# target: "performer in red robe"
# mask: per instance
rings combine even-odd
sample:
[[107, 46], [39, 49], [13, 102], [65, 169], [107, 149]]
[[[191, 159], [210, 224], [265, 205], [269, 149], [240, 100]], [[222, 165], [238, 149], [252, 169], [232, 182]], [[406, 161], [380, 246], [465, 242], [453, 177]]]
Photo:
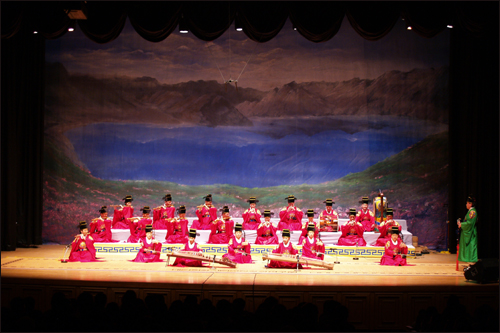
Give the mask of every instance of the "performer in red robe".
[[162, 245], [160, 241], [154, 239], [152, 234], [153, 228], [151, 224], [147, 224], [145, 228], [146, 236], [144, 239], [141, 239], [141, 248], [137, 254], [133, 262], [143, 262], [147, 263], [152, 262], [160, 262], [164, 261], [160, 259], [161, 249]]
[[94, 247], [94, 241], [88, 232], [88, 227], [86, 221], [79, 221], [80, 234], [76, 236], [71, 245], [71, 250], [68, 262], [90, 262], [97, 261], [95, 255], [96, 255], [96, 251]]
[[187, 233], [188, 229], [188, 221], [185, 217], [186, 209], [187, 208], [183, 205], [178, 208], [178, 212], [179, 218], [170, 219], [167, 223], [167, 233], [165, 239], [167, 243], [182, 243], [184, 244], [188, 242], [188, 237]]
[[308, 232], [307, 237], [303, 240], [302, 247], [302, 256], [314, 259], [324, 260], [325, 247], [323, 243], [318, 239], [314, 237], [315, 231], [315, 224], [308, 224]]
[[[296, 256], [299, 252], [295, 246], [290, 242], [290, 232], [288, 229], [284, 229], [282, 235], [283, 242], [279, 244], [277, 248], [272, 251], [272, 253], [282, 254], [292, 256]], [[270, 268], [296, 268], [298, 264], [291, 262], [285, 262], [270, 260], [269, 264], [265, 267]], [[298, 268], [302, 269], [302, 265], [300, 263]]]
[[101, 216], [92, 220], [90, 224], [90, 233], [95, 242], [118, 242], [120, 241], [112, 239], [112, 233], [111, 229], [112, 221], [108, 219], [107, 206], [102, 206], [99, 211]]
[[[202, 253], [202, 249], [197, 246], [199, 245], [195, 242], [196, 234], [196, 230], [194, 229], [190, 229], [189, 232], [189, 240], [185, 245], [185, 246], [181, 251], [187, 252], [191, 252]], [[202, 267], [202, 261], [198, 260], [183, 258], [177, 257], [172, 265], [172, 266], [187, 267]]]
[[251, 254], [251, 247], [249, 243], [245, 241], [244, 237], [242, 237], [242, 224], [236, 224], [235, 229], [235, 234], [231, 238], [228, 245], [228, 253], [224, 254], [223, 257], [226, 257], [233, 261], [233, 262], [242, 264], [247, 263], [252, 263]]
[[[391, 239], [391, 234], [387, 231], [390, 231], [391, 227], [396, 226], [398, 229], [400, 234], [402, 230], [402, 229], [400, 224], [393, 220], [393, 209], [391, 208], [387, 208], [386, 210], [386, 214], [387, 220], [381, 223], [378, 228], [380, 233], [380, 235], [376, 242], [371, 245], [376, 246], [385, 246], [390, 239]], [[398, 236], [399, 238], [399, 233]]]
[[172, 199], [171, 194], [167, 194], [162, 198], [165, 202], [164, 205], [157, 207], [153, 209], [153, 229], [168, 229], [168, 223], [174, 219], [175, 215], [175, 208], [172, 204]]
[[257, 230], [259, 227], [261, 223], [261, 212], [257, 209], [256, 208], [256, 203], [260, 201], [255, 198], [256, 197], [251, 197], [246, 201], [250, 203], [250, 208], [244, 211], [242, 215], [244, 221], [242, 227], [243, 225], [243, 230]]
[[112, 225], [114, 229], [129, 229], [129, 221], [128, 219], [133, 217], [134, 207], [133, 209], [132, 203], [133, 199], [131, 195], [127, 195], [123, 200], [125, 205], [120, 205], [120, 208], [118, 209], [115, 208], [114, 212]]
[[347, 223], [341, 227], [342, 234], [339, 239], [337, 245], [342, 246], [366, 246], [366, 242], [363, 237], [364, 229], [363, 225], [355, 220], [356, 215], [356, 209], [350, 209], [349, 217], [350, 219]]
[[[335, 202], [331, 199], [327, 199], [323, 202], [326, 204], [325, 210], [323, 210], [320, 214], [319, 218], [320, 230], [318, 231], [325, 232], [330, 232], [339, 231], [338, 226], [338, 215], [337, 213], [332, 207]], [[337, 225], [334, 230], [335, 223]]]
[[406, 258], [401, 256], [401, 254], [407, 254], [408, 249], [406, 245], [404, 244], [399, 236], [399, 230], [397, 226], [393, 226], [390, 231], [391, 235], [391, 240], [386, 243], [384, 255], [381, 257], [380, 265], [403, 266], [407, 265]]
[[224, 206], [221, 210], [223, 216], [219, 219], [214, 220], [211, 224], [211, 232], [209, 237], [208, 244], [228, 244], [230, 239], [233, 235], [234, 222], [230, 216], [228, 206]]
[[285, 200], [288, 200], [288, 206], [283, 208], [280, 212], [280, 221], [278, 225], [279, 230], [287, 229], [292, 230], [301, 230], [302, 226], [301, 219], [302, 221], [303, 213], [299, 208], [295, 207], [294, 203], [296, 199], [293, 195], [289, 195]]
[[217, 219], [217, 210], [212, 204], [212, 195], [208, 194], [205, 198], [205, 205], [199, 206], [196, 212], [198, 219], [193, 221], [192, 228], [198, 230], [209, 230], [213, 221]]
[[373, 212], [369, 210], [368, 209], [369, 198], [364, 196], [360, 202], [362, 204], [362, 208], [357, 214], [356, 218], [356, 222], [359, 222], [363, 225], [365, 233], [367, 231], [374, 231], [375, 227], [375, 217]]
[[136, 243], [142, 241], [144, 242], [144, 238], [146, 237], [146, 225], [152, 225], [152, 220], [150, 217], [150, 211], [151, 211], [149, 206], [144, 206], [141, 210], [143, 214], [142, 218], [133, 218], [129, 219], [130, 223], [130, 235], [127, 242], [132, 243]]
[[271, 220], [270, 222], [271, 217], [274, 213], [270, 212], [270, 210], [264, 210], [264, 217], [265, 221], [260, 224], [257, 230], [257, 235], [256, 239], [255, 244], [267, 245], [274, 244], [278, 244], [279, 242], [277, 235], [277, 228], [272, 225]]
[[302, 222], [302, 232], [299, 238], [297, 245], [302, 245], [303, 241], [307, 236], [308, 232], [308, 228], [309, 224], [311, 224], [315, 225], [315, 229], [314, 236], [316, 238], [318, 238], [319, 232], [319, 227], [320, 229], [319, 223], [315, 223], [314, 220], [314, 210], [310, 209], [307, 212], [308, 221], [304, 222]]

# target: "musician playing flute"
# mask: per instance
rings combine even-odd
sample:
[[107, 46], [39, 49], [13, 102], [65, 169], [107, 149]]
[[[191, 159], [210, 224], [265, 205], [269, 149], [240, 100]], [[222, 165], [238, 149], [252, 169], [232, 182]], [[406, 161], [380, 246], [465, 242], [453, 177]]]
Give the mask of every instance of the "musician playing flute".
[[244, 211], [242, 215], [244, 221], [242, 226], [244, 231], [245, 230], [257, 230], [259, 227], [261, 223], [261, 213], [256, 207], [256, 203], [260, 201], [255, 198], [256, 197], [251, 197], [246, 201], [249, 202], [250, 208]]
[[68, 262], [91, 262], [96, 261], [96, 251], [94, 245], [94, 240], [90, 235], [88, 231], [88, 227], [86, 221], [80, 221], [79, 224], [80, 234], [76, 236], [71, 245], [71, 250]]
[[288, 202], [288, 206], [283, 208], [280, 212], [280, 221], [278, 225], [279, 230], [287, 229], [292, 230], [301, 230], [302, 226], [301, 219], [302, 221], [303, 213], [299, 208], [295, 207], [295, 202], [296, 198], [292, 195], [289, 195], [285, 200], [289, 201]]
[[314, 210], [310, 209], [308, 209], [307, 213], [308, 221], [302, 223], [302, 232], [299, 238], [297, 245], [301, 245], [303, 241], [307, 236], [308, 232], [308, 226], [309, 224], [313, 224], [315, 225], [314, 238], [318, 238], [320, 226], [319, 223], [315, 223], [314, 220]]
[[[399, 231], [400, 234], [402, 230], [402, 229], [400, 224], [393, 220], [393, 208], [387, 208], [385, 212], [386, 214], [386, 221], [382, 222], [378, 227], [380, 234], [379, 238], [376, 241], [373, 245], [376, 246], [385, 246], [387, 243], [391, 238], [391, 233], [389, 233], [389, 232], [393, 226], [397, 227]], [[398, 236], [399, 238], [399, 233]]]
[[124, 200], [124, 205], [120, 205], [118, 210], [115, 207], [114, 212], [112, 225], [114, 229], [129, 229], [129, 221], [128, 219], [133, 217], [134, 208], [132, 204], [133, 199], [131, 195], [127, 195], [127, 196], [121, 200]]
[[224, 206], [221, 210], [222, 214], [221, 218], [214, 220], [211, 224], [211, 232], [209, 236], [208, 244], [228, 244], [230, 239], [233, 235], [234, 221], [232, 220], [228, 206]]
[[242, 235], [242, 224], [236, 224], [235, 228], [235, 232], [229, 241], [228, 248], [228, 253], [224, 254], [222, 258], [227, 258], [233, 261], [233, 262], [242, 264], [247, 263], [252, 263], [251, 254], [251, 247], [249, 243], [245, 241], [244, 237]]
[[319, 218], [320, 230], [318, 231], [325, 232], [331, 232], [338, 231], [338, 215], [336, 211], [332, 207], [335, 202], [331, 199], [326, 199], [324, 202], [326, 206], [324, 210], [320, 213]]
[[341, 230], [342, 234], [339, 238], [337, 245], [348, 246], [366, 246], [366, 242], [363, 236], [364, 230], [364, 226], [360, 222], [356, 222], [356, 211], [354, 208], [350, 210], [349, 217], [350, 219], [345, 225], [341, 226]]
[[217, 219], [217, 210], [212, 204], [212, 196], [213, 195], [209, 194], [203, 198], [206, 200], [204, 205], [197, 207], [196, 214], [199, 220], [194, 220], [191, 227], [197, 230], [210, 230], [212, 222]]
[[[195, 242], [196, 234], [196, 230], [194, 229], [190, 229], [189, 232], [189, 239], [185, 246], [181, 251], [185, 252], [202, 253], [202, 249], [197, 246], [199, 245]], [[199, 267], [203, 266], [201, 261], [199, 260], [183, 258], [177, 257], [172, 265], [172, 266], [187, 267]]]
[[129, 218], [130, 224], [130, 235], [127, 242], [132, 243], [137, 243], [144, 240], [146, 236], [146, 225], [152, 225], [152, 220], [150, 217], [150, 212], [151, 210], [149, 206], [145, 206], [140, 209], [143, 213], [142, 218]]
[[107, 206], [102, 206], [99, 211], [101, 216], [92, 220], [90, 224], [90, 233], [95, 242], [118, 242], [120, 241], [112, 239], [112, 233], [111, 229], [112, 221], [108, 219]]
[[153, 228], [158, 229], [168, 229], [168, 223], [175, 218], [175, 208], [172, 204], [172, 198], [171, 194], [166, 194], [162, 199], [166, 202], [161, 206], [157, 207], [153, 209]]
[[[294, 246], [290, 240], [290, 230], [284, 228], [282, 235], [283, 240], [276, 249], [271, 252], [275, 254], [280, 254], [288, 256], [296, 256], [299, 252], [297, 248]], [[267, 266], [269, 268], [296, 268], [297, 264], [293, 262], [285, 262], [279, 261], [271, 260]], [[299, 264], [299, 268], [301, 269], [303, 265]]]
[[374, 231], [375, 227], [375, 217], [373, 212], [369, 210], [368, 209], [369, 198], [364, 196], [360, 202], [362, 204], [362, 208], [361, 209], [357, 214], [356, 218], [356, 222], [360, 222], [363, 226], [364, 227], [364, 231]]
[[257, 230], [257, 235], [256, 239], [255, 244], [267, 245], [274, 244], [278, 244], [279, 242], [277, 234], [277, 228], [272, 225], [271, 220], [270, 222], [271, 217], [274, 213], [269, 210], [264, 210], [264, 220], [259, 226]]
[[324, 260], [324, 256], [325, 248], [324, 244], [318, 239], [314, 236], [315, 234], [315, 225], [316, 224], [312, 223], [308, 225], [308, 229], [307, 237], [303, 240], [302, 245], [302, 256], [314, 259]]
[[161, 242], [155, 239], [152, 234], [153, 228], [151, 224], [145, 225], [145, 231], [146, 235], [145, 238], [140, 241], [142, 247], [137, 254], [133, 262], [143, 262], [147, 263], [152, 262], [160, 262], [164, 261], [160, 259], [161, 249], [162, 246]]
[[406, 245], [402, 241], [400, 236], [399, 238], [399, 230], [397, 226], [393, 226], [390, 230], [391, 236], [391, 240], [386, 243], [385, 248], [384, 254], [381, 259], [380, 264], [381, 265], [402, 266], [406, 266], [407, 264], [406, 258], [402, 258], [401, 254], [407, 254], [408, 249]]
[[183, 205], [178, 208], [178, 218], [171, 219], [166, 222], [167, 228], [167, 233], [165, 239], [168, 244], [174, 243], [180, 243], [184, 244], [188, 242], [188, 221], [185, 217], [186, 211], [186, 207]]

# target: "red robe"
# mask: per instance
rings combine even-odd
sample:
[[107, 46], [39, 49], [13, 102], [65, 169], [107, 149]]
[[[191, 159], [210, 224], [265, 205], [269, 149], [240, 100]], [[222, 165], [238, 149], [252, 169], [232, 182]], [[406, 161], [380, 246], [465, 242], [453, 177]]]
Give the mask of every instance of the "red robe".
[[255, 244], [267, 245], [274, 244], [278, 244], [279, 242], [277, 235], [277, 228], [272, 225], [272, 223], [269, 224], [269, 226], [265, 226], [265, 222], [262, 222], [257, 230], [257, 235], [256, 239]]
[[212, 206], [209, 210], [205, 204], [200, 212], [197, 208], [196, 213], [198, 220], [194, 220], [192, 225], [191, 228], [198, 230], [209, 230], [211, 227], [211, 222], [212, 222], [217, 219], [217, 209]]
[[280, 212], [280, 221], [278, 225], [279, 230], [287, 229], [292, 230], [301, 230], [302, 226], [301, 221], [303, 216], [303, 212], [298, 208], [294, 206], [293, 209], [289, 213], [288, 206], [283, 208]]
[[118, 229], [129, 229], [129, 221], [126, 219], [133, 217], [134, 208], [131, 206], [124, 206], [123, 208], [119, 210], [115, 209], [114, 211], [113, 222], [113, 228]]
[[324, 243], [320, 245], [316, 244], [318, 240], [317, 238], [313, 238], [312, 244], [308, 236], [303, 240], [302, 249], [302, 256], [314, 259], [324, 260], [324, 255], [317, 256], [316, 253], [321, 252], [319, 253], [323, 253], [325, 252], [325, 248]]
[[217, 219], [215, 222], [210, 224], [211, 230], [207, 244], [228, 244], [230, 239], [233, 235], [234, 221], [230, 219], [228, 220]]
[[361, 210], [357, 212], [356, 218], [356, 222], [360, 222], [363, 226], [364, 227], [364, 231], [374, 231], [374, 227], [375, 219], [373, 212], [367, 209], [366, 211]]
[[153, 223], [151, 218], [142, 218], [137, 222], [130, 222], [130, 235], [127, 241], [129, 243], [136, 243], [140, 241], [144, 241], [144, 240], [146, 236], [146, 225]]
[[104, 220], [100, 217], [93, 220], [90, 224], [90, 233], [95, 242], [120, 242], [117, 240], [112, 240], [112, 234], [111, 229], [112, 221], [109, 219]]
[[[299, 251], [295, 248], [291, 242], [289, 240], [288, 246], [285, 246], [282, 242], [281, 244], [280, 242], [278, 247], [271, 252], [273, 253], [277, 253], [291, 255], [297, 255]], [[268, 263], [268, 268], [292, 268], [292, 269], [297, 267], [296, 263], [289, 262], [285, 262], [270, 260], [269, 265]], [[299, 264], [299, 268], [301, 269], [303, 265]]]
[[[399, 238], [396, 242], [396, 246], [391, 240], [387, 242], [385, 246], [385, 250], [384, 254], [381, 259], [380, 264], [381, 265], [403, 266], [407, 265], [406, 258], [402, 258], [400, 253], [407, 254], [408, 247], [400, 248], [400, 244], [403, 242]], [[399, 254], [395, 255], [394, 251], [395, 247], [399, 249]]]
[[[142, 246], [133, 262], [160, 262], [164, 261], [160, 259], [161, 249], [162, 245], [160, 242], [156, 243], [153, 242], [154, 238], [153, 238], [148, 242], [147, 238], [143, 240]], [[154, 251], [155, 252], [150, 252], [150, 251]]]
[[250, 211], [252, 209], [246, 209], [242, 215], [244, 221], [241, 227], [245, 230], [257, 230], [261, 223], [261, 214], [259, 210], [257, 209]]
[[174, 218], [175, 216], [175, 207], [172, 205], [168, 207], [167, 208], [164, 204], [158, 208], [153, 210], [153, 228], [156, 229], [168, 229], [168, 224], [169, 220]]
[[96, 255], [96, 251], [94, 247], [94, 241], [90, 235], [86, 235], [85, 240], [81, 234], [72, 242], [70, 255], [68, 261], [71, 262], [90, 262], [97, 261], [95, 255]]
[[346, 246], [356, 246], [356, 241], [358, 246], [366, 246], [366, 242], [363, 237], [364, 229], [363, 225], [359, 222], [355, 222], [354, 227], [349, 225], [350, 221], [345, 225], [341, 226], [341, 230], [342, 234], [339, 239], [337, 245]]
[[[226, 257], [233, 261], [233, 262], [242, 264], [247, 263], [251, 263], [252, 261], [250, 253], [251, 253], [251, 248], [250, 244], [242, 245], [245, 241], [244, 237], [240, 237], [240, 242], [237, 241], [235, 236], [233, 235], [229, 242], [228, 249], [228, 253], [224, 254], [223, 257]], [[246, 253], [245, 256], [242, 252]]]
[[[198, 260], [183, 258], [177, 257], [172, 265], [173, 266], [186, 267], [184, 266], [195, 267], [202, 267], [202, 261]], [[197, 252], [202, 252], [202, 249], [199, 248], [197, 243], [195, 241], [193, 245], [191, 248], [189, 243], [186, 243], [184, 249], [180, 250], [182, 251]]]
[[188, 243], [188, 219], [183, 219], [176, 218], [167, 222], [167, 233], [165, 239], [167, 243]]
[[[325, 220], [326, 217], [330, 218], [331, 221], [337, 221], [338, 223], [338, 215], [336, 211], [332, 209], [329, 213], [326, 209], [320, 213], [319, 220]], [[325, 224], [324, 226], [320, 227], [320, 231], [323, 232], [332, 232], [334, 231], [332, 226], [328, 225]]]
[[[307, 237], [307, 227], [309, 223], [309, 221], [307, 221], [302, 223], [302, 232], [299, 238], [297, 245], [302, 245], [303, 240]], [[315, 227], [314, 237], [317, 238], [319, 234], [319, 222], [317, 225], [315, 222], [316, 229]]]
[[[372, 245], [377, 246], [385, 246], [387, 243], [391, 238], [391, 234], [388, 234], [388, 232], [392, 226], [398, 226], [399, 231], [400, 233], [402, 229], [400, 224], [393, 220], [389, 220], [391, 221], [382, 222], [384, 223], [383, 226], [381, 222], [381, 224], [378, 228], [380, 232], [380, 235], [376, 242]], [[400, 239], [399, 234], [398, 237]]]

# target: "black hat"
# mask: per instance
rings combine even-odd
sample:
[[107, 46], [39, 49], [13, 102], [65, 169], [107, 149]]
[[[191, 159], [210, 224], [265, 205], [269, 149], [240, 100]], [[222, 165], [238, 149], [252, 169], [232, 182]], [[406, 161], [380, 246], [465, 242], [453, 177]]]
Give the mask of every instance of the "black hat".
[[287, 202], [293, 202], [298, 198], [294, 197], [294, 195], [290, 195], [286, 198], [284, 199], [289, 201]]
[[81, 221], [80, 220], [79, 225], [80, 230], [87, 229], [88, 229], [88, 227], [86, 221]]
[[282, 237], [290, 237], [290, 230], [288, 229], [283, 229], [282, 233]]
[[250, 203], [256, 203], [260, 201], [255, 198], [257, 197], [251, 197], [246, 201]]
[[392, 226], [390, 230], [390, 233], [393, 234], [399, 234], [399, 230], [398, 226]]
[[336, 203], [331, 199], [327, 199], [322, 203], [325, 203], [327, 207], [328, 206], [333, 206], [331, 205]]
[[197, 238], [196, 237], [196, 229], [189, 229], [189, 237]]
[[183, 205], [181, 205], [177, 210], [179, 214], [187, 213], [186, 212], [186, 207]]
[[144, 206], [144, 207], [140, 209], [143, 213], [150, 213], [151, 210], [149, 206]]
[[357, 213], [356, 209], [352, 208], [349, 210], [349, 215], [352, 216], [350, 215], [355, 215], [353, 216], [357, 215]]
[[107, 206], [102, 206], [99, 211], [101, 214], [104, 213], [108, 212], [107, 211]]
[[223, 206], [223, 208], [219, 210], [222, 212], [225, 213], [229, 213], [229, 207], [227, 206]]
[[467, 202], [472, 203], [474, 206], [476, 201], [476, 200], [474, 196], [470, 195], [467, 197]]
[[166, 194], [162, 199], [165, 201], [172, 201], [172, 197], [171, 194]]
[[266, 209], [265, 211], [264, 209], [263, 215], [264, 213], [264, 217], [269, 217], [275, 214], [268, 209]]
[[315, 224], [313, 223], [309, 223], [307, 227], [307, 231], [309, 232], [310, 231], [315, 231]]
[[390, 215], [393, 216], [393, 208], [387, 208], [386, 211], [386, 215]]
[[207, 201], [211, 202], [212, 200], [212, 195], [210, 194], [206, 195], [208, 196], [203, 197], [207, 203]]
[[307, 217], [314, 217], [315, 212], [314, 211], [313, 209], [308, 209], [307, 212]]
[[242, 231], [242, 225], [238, 223], [238, 224], [235, 225], [235, 232], [238, 231]]
[[132, 196], [131, 195], [127, 195], [126, 197], [121, 200], [124, 200], [126, 204], [127, 201], [128, 202], [132, 202], [133, 200]]
[[146, 229], [145, 227], [146, 233], [148, 232], [152, 232], [153, 228], [154, 227], [150, 224], [146, 225]]
[[364, 203], [368, 204], [369, 202], [369, 198], [367, 197], [362, 197], [360, 203], [364, 204]]

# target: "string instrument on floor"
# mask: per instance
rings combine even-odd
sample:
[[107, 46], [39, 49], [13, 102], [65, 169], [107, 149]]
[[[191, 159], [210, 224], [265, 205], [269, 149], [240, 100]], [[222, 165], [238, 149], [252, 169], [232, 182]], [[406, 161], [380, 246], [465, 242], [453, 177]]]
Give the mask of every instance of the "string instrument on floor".
[[[221, 257], [223, 258], [217, 258], [214, 254], [213, 256], [205, 255], [200, 252], [192, 251], [172, 251], [167, 251], [166, 254], [169, 261], [171, 256], [176, 257], [187, 259], [204, 261], [217, 263], [223, 265], [228, 266], [234, 268], [236, 267], [236, 263], [231, 260], [227, 258]], [[168, 261], [167, 264], [168, 266]]]
[[334, 264], [332, 263], [325, 262], [321, 260], [311, 259], [312, 258], [299, 257], [297, 260], [297, 255], [288, 255], [276, 253], [262, 253], [262, 260], [270, 260], [286, 262], [293, 263], [297, 263], [304, 265], [315, 266], [325, 268], [333, 271]]

